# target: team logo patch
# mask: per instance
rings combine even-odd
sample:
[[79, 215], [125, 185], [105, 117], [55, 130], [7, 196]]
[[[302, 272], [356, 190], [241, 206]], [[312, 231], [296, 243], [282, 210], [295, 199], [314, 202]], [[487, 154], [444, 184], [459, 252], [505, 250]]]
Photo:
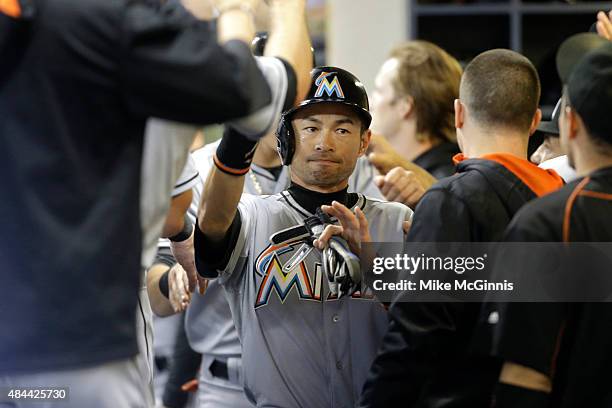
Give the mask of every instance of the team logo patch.
[[320, 300], [321, 294], [321, 277], [320, 264], [315, 267], [318, 277], [313, 285], [309, 276], [307, 267], [303, 260], [291, 266], [288, 271], [287, 265], [288, 259], [302, 243], [300, 242], [268, 247], [258, 258], [256, 262], [256, 273], [264, 277], [260, 284], [255, 305], [256, 308], [267, 304], [272, 293], [276, 292], [278, 296], [283, 303], [290, 292], [295, 288], [300, 299], [307, 300]]
[[345, 97], [341, 86], [337, 76], [334, 76], [330, 83], [329, 78], [337, 73], [334, 72], [322, 72], [319, 76], [315, 81], [315, 85], [318, 87], [314, 97], [321, 97], [324, 92], [330, 97], [335, 93], [339, 99]]
[[[267, 305], [270, 299], [275, 293], [283, 305], [293, 291], [301, 301], [335, 301], [339, 300], [329, 291], [320, 262], [309, 257], [316, 256], [316, 251], [313, 247], [302, 256], [300, 252], [304, 247], [301, 241], [268, 246], [257, 258], [255, 264], [255, 272], [260, 278], [260, 280], [254, 307], [258, 308]], [[366, 293], [356, 292], [351, 298], [358, 299], [373, 299], [373, 292], [368, 289]]]

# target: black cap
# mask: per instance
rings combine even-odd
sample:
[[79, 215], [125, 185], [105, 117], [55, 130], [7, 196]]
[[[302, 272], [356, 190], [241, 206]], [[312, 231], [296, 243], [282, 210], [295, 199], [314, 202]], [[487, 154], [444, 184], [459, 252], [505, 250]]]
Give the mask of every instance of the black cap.
[[[612, 121], [608, 118], [612, 110], [612, 42], [590, 33], [576, 35], [571, 37], [562, 44], [557, 55], [557, 60], [560, 77], [566, 86], [570, 104], [581, 117], [590, 135], [604, 140], [612, 144]], [[594, 39], [598, 37], [601, 41]]]
[[561, 99], [559, 99], [555, 106], [551, 116], [551, 120], [547, 121], [541, 121], [537, 129], [539, 131], [551, 135], [558, 136], [559, 134], [558, 122], [560, 111]]
[[285, 113], [290, 114], [305, 106], [320, 103], [340, 103], [354, 108], [362, 119], [364, 123], [365, 128], [369, 128], [372, 119], [369, 110], [368, 97], [364, 85], [351, 73], [341, 68], [329, 66], [315, 67], [311, 72], [311, 83], [310, 88], [304, 100], [298, 106]]
[[570, 75], [577, 63], [588, 53], [604, 45], [609, 43], [609, 41], [593, 33], [581, 33], [572, 36], [565, 40], [560, 46], [556, 56], [556, 63], [559, 76], [563, 84], [567, 84]]

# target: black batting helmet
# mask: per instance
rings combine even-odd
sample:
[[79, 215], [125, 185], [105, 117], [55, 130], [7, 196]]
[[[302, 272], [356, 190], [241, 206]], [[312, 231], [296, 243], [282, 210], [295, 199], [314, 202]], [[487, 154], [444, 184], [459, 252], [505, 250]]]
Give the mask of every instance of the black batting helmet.
[[295, 149], [295, 139], [291, 121], [293, 114], [304, 106], [321, 103], [334, 103], [346, 105], [354, 109], [361, 119], [365, 129], [369, 128], [372, 118], [369, 112], [368, 97], [365, 88], [358, 78], [344, 69], [330, 66], [315, 67], [311, 72], [311, 85], [306, 97], [299, 105], [283, 113], [277, 132], [278, 150], [284, 165], [290, 165]]

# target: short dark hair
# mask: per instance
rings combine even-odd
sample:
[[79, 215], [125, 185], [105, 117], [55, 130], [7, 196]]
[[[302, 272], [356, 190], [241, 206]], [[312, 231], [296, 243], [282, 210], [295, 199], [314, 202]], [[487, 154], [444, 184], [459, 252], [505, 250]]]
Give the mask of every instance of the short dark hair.
[[585, 120], [575, 107], [573, 106], [570, 98], [568, 88], [565, 84], [562, 89], [562, 98], [563, 103], [562, 108], [571, 107], [574, 111], [576, 115], [580, 116], [581, 119], [590, 139], [594, 145], [598, 147], [599, 151], [602, 153], [612, 154], [612, 142], [609, 138], [609, 135], [607, 133], [593, 132], [589, 127]]
[[529, 130], [534, 115], [538, 107], [541, 89], [537, 71], [531, 62], [525, 57], [511, 50], [495, 49], [480, 54], [476, 57], [466, 66], [460, 87], [460, 99], [465, 103], [475, 120], [485, 126], [510, 128], [522, 131]]
[[424, 133], [441, 140], [456, 141], [453, 104], [459, 93], [459, 86], [462, 70], [458, 61], [441, 48], [430, 42], [417, 40], [404, 43], [392, 50], [390, 56], [399, 62], [397, 76], [394, 81], [394, 89], [396, 96], [411, 96], [414, 101], [418, 134]]

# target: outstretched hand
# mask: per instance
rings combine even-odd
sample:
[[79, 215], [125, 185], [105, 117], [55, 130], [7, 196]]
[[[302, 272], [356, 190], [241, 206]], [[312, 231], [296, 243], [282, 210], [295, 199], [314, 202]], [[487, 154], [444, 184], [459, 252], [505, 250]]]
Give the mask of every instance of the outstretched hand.
[[369, 231], [369, 226], [364, 214], [359, 208], [356, 208], [354, 213], [341, 203], [334, 201], [331, 206], [325, 205], [321, 206], [322, 211], [330, 216], [338, 219], [340, 225], [328, 225], [318, 239], [314, 241], [314, 246], [319, 249], [324, 249], [327, 245], [331, 237], [335, 235], [339, 235], [347, 241], [350, 249], [355, 255], [360, 256], [361, 250], [361, 246], [363, 242], [371, 242], [371, 237]]

